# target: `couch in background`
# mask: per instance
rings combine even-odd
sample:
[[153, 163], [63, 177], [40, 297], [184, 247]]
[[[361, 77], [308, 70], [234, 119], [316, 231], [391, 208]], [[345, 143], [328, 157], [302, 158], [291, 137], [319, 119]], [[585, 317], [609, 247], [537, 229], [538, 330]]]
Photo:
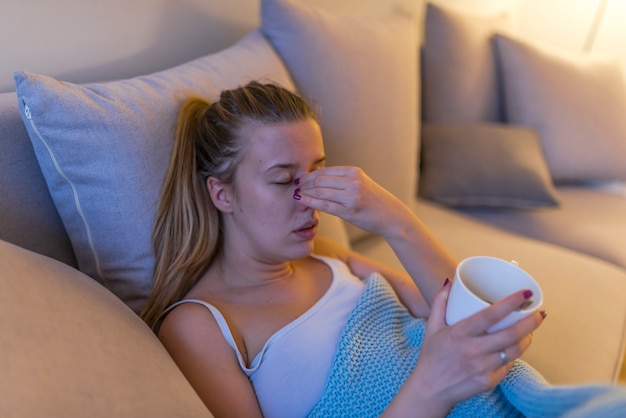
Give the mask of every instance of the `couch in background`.
[[[549, 85], [586, 60], [550, 65], [552, 56], [503, 32], [497, 40], [491, 35], [507, 26], [500, 18], [478, 18], [431, 6], [422, 21], [404, 14], [367, 18], [337, 16], [291, 0], [261, 0], [261, 26], [230, 47], [167, 70], [123, 80], [82, 85], [63, 82], [49, 76], [20, 71], [15, 74], [16, 92], [0, 94], [0, 310], [5, 324], [0, 338], [1, 414], [13, 416], [208, 416], [201, 403], [158, 341], [133, 311], [139, 310], [150, 286], [152, 256], [148, 240], [159, 188], [167, 163], [178, 106], [191, 93], [215, 98], [219, 91], [254, 79], [271, 80], [299, 91], [318, 108], [329, 164], [358, 165], [412, 207], [455, 256], [489, 255], [516, 260], [542, 284], [548, 317], [524, 357], [550, 381], [557, 384], [616, 381], [622, 364], [626, 318], [626, 245], [626, 198], [588, 185], [589, 180], [625, 179], [618, 150], [626, 141], [607, 120], [601, 126], [612, 143], [600, 146], [604, 133], [592, 130], [598, 105], [576, 84], [570, 86], [566, 103], [549, 104], [541, 97]], [[398, 266], [398, 261], [383, 240], [325, 216], [320, 233], [382, 261]], [[506, 61], [516, 70], [523, 58], [531, 62], [509, 82]], [[621, 106], [622, 84], [614, 84], [613, 106]], [[569, 143], [572, 121], [581, 123], [572, 129], [579, 143]], [[583, 96], [583, 107], [574, 107], [574, 99]], [[420, 31], [425, 28], [425, 36], [420, 56]], [[579, 78], [594, 71], [573, 71]], [[596, 149], [602, 154], [599, 160], [592, 161]], [[555, 148], [546, 149], [546, 137]]]

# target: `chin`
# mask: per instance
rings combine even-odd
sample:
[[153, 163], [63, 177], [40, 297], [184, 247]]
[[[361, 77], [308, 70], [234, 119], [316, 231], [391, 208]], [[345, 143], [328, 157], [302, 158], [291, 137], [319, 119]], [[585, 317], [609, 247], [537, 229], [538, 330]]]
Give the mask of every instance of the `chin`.
[[314, 248], [314, 244], [313, 240], [309, 240], [311, 241], [302, 242], [301, 244], [297, 245], [297, 249], [293, 247], [293, 251], [289, 251], [294, 255], [292, 259], [297, 259], [306, 257], [310, 256], [313, 252]]

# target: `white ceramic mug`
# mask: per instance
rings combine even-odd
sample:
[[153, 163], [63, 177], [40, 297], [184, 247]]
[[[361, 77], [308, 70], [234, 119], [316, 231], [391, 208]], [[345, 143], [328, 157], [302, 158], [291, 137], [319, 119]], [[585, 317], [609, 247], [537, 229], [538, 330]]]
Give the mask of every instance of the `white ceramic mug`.
[[519, 267], [516, 261], [508, 261], [493, 257], [483, 256], [476, 256], [463, 259], [457, 267], [448, 300], [446, 314], [446, 324], [452, 325], [472, 315], [498, 301], [520, 290], [530, 290], [534, 293], [525, 306], [511, 313], [502, 320], [489, 328], [487, 332], [494, 332], [511, 325], [536, 311], [543, 304], [543, 295], [541, 289], [533, 277]]

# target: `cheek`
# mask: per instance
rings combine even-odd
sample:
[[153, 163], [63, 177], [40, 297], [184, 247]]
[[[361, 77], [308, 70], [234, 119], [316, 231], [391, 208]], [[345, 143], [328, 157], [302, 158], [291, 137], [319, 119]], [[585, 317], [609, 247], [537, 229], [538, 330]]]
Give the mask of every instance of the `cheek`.
[[262, 199], [264, 207], [263, 211], [270, 216], [270, 222], [273, 220], [277, 222], [285, 218], [284, 216], [291, 214], [294, 206], [293, 191], [290, 193], [283, 190], [279, 192], [269, 193], [259, 199]]
[[237, 195], [238, 205], [238, 211], [252, 215], [257, 219], [262, 218], [268, 219], [270, 223], [272, 219], [276, 220], [279, 215], [289, 213], [293, 210], [295, 203], [293, 196], [294, 187], [275, 187], [272, 185], [263, 187], [245, 187], [240, 189]]

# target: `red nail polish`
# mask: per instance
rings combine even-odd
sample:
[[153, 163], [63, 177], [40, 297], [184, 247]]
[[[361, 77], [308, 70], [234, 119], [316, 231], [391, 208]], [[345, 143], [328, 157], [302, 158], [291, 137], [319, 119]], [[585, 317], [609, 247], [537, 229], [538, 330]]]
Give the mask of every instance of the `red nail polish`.
[[542, 317], [542, 319], [545, 319], [547, 316], [547, 312], [543, 310], [541, 311], [540, 312], [540, 313]]
[[450, 282], [450, 279], [448, 278], [446, 278], [444, 282], [443, 287], [447, 286]]
[[523, 295], [524, 299], [529, 299], [533, 296], [533, 292], [531, 290], [528, 290], [524, 291]]
[[294, 181], [294, 185], [299, 185], [300, 183], [300, 178], [296, 178]]
[[301, 198], [301, 195], [294, 193], [293, 195], [293, 199], [298, 200], [298, 201], [301, 200], [302, 196]]

